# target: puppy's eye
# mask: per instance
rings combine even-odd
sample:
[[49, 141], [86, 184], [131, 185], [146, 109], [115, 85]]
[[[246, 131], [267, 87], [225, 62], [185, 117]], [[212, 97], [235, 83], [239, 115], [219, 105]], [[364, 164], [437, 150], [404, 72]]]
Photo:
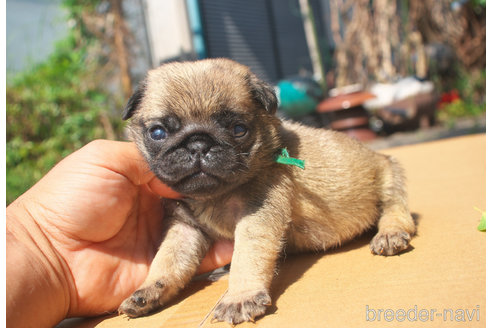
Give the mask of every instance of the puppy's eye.
[[153, 126], [149, 131], [150, 136], [152, 140], [159, 141], [165, 139], [167, 136], [167, 134], [163, 127], [159, 126]]
[[247, 129], [244, 125], [238, 124], [233, 127], [233, 134], [235, 138], [239, 138], [245, 136], [248, 131]]

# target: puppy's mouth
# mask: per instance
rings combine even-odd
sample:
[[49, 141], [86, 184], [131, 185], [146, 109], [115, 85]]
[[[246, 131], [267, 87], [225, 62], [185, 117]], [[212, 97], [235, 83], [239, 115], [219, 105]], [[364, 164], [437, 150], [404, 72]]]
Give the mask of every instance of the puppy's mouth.
[[186, 195], [212, 194], [223, 183], [222, 179], [217, 176], [213, 174], [209, 173], [202, 169], [199, 169], [194, 172], [186, 175], [180, 179], [172, 183], [170, 187], [179, 192]]
[[191, 182], [202, 183], [200, 182], [207, 184], [207, 182], [212, 182], [221, 180], [218, 176], [211, 173], [201, 168], [194, 172], [189, 174], [185, 176], [176, 183], [187, 183]]

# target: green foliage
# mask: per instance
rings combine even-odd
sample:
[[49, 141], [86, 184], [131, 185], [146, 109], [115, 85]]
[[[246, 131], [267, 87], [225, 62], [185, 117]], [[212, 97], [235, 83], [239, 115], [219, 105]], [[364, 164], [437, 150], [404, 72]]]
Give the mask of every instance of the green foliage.
[[446, 122], [452, 126], [457, 118], [474, 117], [478, 116], [485, 112], [485, 105], [481, 106], [470, 102], [466, 102], [460, 99], [445, 105], [444, 107], [440, 109], [439, 114], [439, 120]]
[[448, 74], [443, 77], [436, 73], [431, 73], [431, 79], [434, 83], [439, 93], [449, 92], [454, 89], [459, 96], [459, 99], [447, 104], [443, 104], [438, 111], [438, 120], [452, 127], [457, 119], [466, 117], [471, 118], [484, 115], [486, 110], [486, 103], [485, 99], [486, 75], [485, 69], [477, 69], [470, 71], [466, 70], [463, 65], [456, 63]]
[[486, 110], [485, 96], [486, 78], [485, 70], [478, 70], [471, 72], [467, 72], [461, 68], [457, 68], [457, 76], [453, 83], [454, 87], [458, 92], [460, 96], [460, 99], [445, 105], [444, 107], [439, 110], [439, 119], [452, 124], [454, 120], [458, 118], [479, 116], [484, 114]]
[[475, 9], [476, 10], [477, 10], [476, 7], [484, 7], [485, 9], [486, 5], [486, 0], [472, 0], [471, 2]]
[[479, 103], [484, 102], [485, 91], [486, 81], [486, 73], [485, 69], [468, 72], [463, 69], [458, 69], [458, 78], [456, 83], [456, 87], [458, 90], [462, 98], [466, 101], [470, 101]]
[[[14, 77], [9, 77], [7, 84], [7, 151], [6, 155], [7, 177], [7, 203], [11, 202], [30, 187], [65, 156], [94, 139], [108, 137], [101, 120], [108, 117], [106, 112], [115, 106], [114, 98], [92, 81], [99, 67], [98, 61], [89, 56], [88, 47], [98, 41], [83, 34], [81, 25], [77, 25], [66, 38], [58, 43], [54, 52], [46, 61]], [[72, 16], [80, 15], [82, 9], [79, 5], [69, 8]], [[115, 118], [111, 132], [122, 127]], [[66, 1], [66, 3], [76, 2], [80, 1]]]

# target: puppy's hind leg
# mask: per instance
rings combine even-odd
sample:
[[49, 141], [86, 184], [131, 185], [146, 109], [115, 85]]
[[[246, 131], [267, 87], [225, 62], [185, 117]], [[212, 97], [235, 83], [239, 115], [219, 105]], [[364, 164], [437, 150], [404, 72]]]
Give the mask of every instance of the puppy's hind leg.
[[415, 224], [408, 208], [404, 174], [403, 170], [397, 161], [390, 157], [386, 157], [386, 165], [384, 170], [382, 170], [380, 178], [381, 188], [381, 216], [378, 223], [378, 232], [371, 241], [370, 248], [373, 253], [379, 255], [395, 255], [408, 248], [410, 239], [415, 233], [416, 229]]

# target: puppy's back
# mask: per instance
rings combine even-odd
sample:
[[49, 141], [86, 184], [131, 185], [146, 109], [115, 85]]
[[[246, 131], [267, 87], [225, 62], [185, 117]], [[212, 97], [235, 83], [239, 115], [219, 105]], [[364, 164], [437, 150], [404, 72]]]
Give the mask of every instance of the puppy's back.
[[292, 174], [295, 186], [290, 241], [297, 250], [309, 250], [314, 249], [324, 250], [341, 244], [368, 229], [377, 221], [379, 214], [378, 206], [381, 199], [381, 176], [387, 165], [386, 157], [369, 149], [357, 141], [341, 133], [329, 130], [311, 128], [292, 122], [283, 122], [283, 136], [291, 156], [305, 160], [305, 170], [292, 167]]

